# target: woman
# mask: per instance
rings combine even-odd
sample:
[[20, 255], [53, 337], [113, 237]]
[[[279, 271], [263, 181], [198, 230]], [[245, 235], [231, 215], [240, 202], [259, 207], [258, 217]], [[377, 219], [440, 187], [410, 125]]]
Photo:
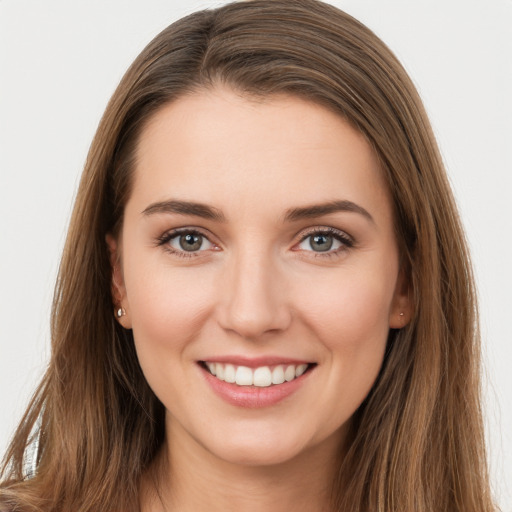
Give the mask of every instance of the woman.
[[[415, 89], [394, 56], [373, 33], [345, 14], [318, 1], [254, 0], [197, 13], [175, 23], [155, 38], [130, 67], [108, 106], [88, 156], [66, 242], [53, 310], [51, 363], [7, 453], [0, 502], [9, 510], [244, 510], [493, 511], [487, 478], [479, 399], [478, 347], [473, 281], [459, 219], [429, 124]], [[35, 436], [38, 442], [35, 474], [26, 476], [23, 464]]]

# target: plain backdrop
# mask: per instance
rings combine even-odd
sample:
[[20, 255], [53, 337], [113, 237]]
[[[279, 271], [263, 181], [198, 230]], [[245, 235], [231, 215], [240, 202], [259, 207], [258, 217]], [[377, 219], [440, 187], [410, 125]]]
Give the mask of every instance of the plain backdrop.
[[[154, 35], [174, 20], [197, 9], [217, 6], [223, 2], [201, 0], [0, 0], [0, 452], [4, 452], [8, 441], [47, 362], [49, 351], [49, 315], [52, 292], [75, 191], [88, 148], [106, 103], [128, 65]], [[340, 0], [331, 2], [358, 18], [376, 32], [399, 57], [417, 85], [429, 112], [458, 202], [471, 246], [479, 289], [485, 368], [486, 421], [494, 492], [504, 511], [512, 512], [512, 218], [510, 200], [512, 193], [512, 0]]]

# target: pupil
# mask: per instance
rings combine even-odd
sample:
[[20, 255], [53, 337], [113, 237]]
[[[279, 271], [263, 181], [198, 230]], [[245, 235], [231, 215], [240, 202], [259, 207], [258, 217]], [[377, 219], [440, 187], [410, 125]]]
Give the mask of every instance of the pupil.
[[180, 237], [180, 245], [183, 250], [188, 251], [194, 251], [200, 249], [202, 242], [202, 237], [199, 235], [191, 234], [187, 234]]
[[312, 249], [320, 252], [327, 251], [331, 248], [333, 244], [333, 240], [332, 236], [326, 235], [316, 235], [312, 237], [310, 244]]

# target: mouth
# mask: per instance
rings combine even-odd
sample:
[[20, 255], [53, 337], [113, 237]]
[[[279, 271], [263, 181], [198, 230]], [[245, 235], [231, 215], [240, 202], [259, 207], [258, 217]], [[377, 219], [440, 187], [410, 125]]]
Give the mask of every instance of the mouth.
[[201, 361], [200, 363], [203, 368], [218, 380], [242, 387], [248, 387], [252, 386], [261, 388], [272, 387], [296, 380], [312, 369], [316, 365], [312, 363], [288, 364], [267, 365], [252, 367], [227, 363], [208, 361]]

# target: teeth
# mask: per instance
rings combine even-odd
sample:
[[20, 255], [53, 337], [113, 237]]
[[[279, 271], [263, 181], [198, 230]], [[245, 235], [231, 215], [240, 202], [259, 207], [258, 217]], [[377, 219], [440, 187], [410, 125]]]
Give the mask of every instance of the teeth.
[[[239, 366], [236, 370], [236, 376], [235, 381], [237, 385], [242, 386], [249, 386], [253, 385], [253, 373], [251, 369], [243, 366]], [[219, 366], [219, 363], [216, 364]]]
[[284, 374], [285, 380], [288, 382], [294, 379], [296, 370], [295, 366], [291, 365], [287, 366], [285, 371]]
[[216, 376], [220, 380], [230, 383], [235, 383], [240, 386], [245, 386], [268, 387], [272, 385], [278, 385], [285, 382], [289, 382], [304, 374], [308, 367], [308, 364], [292, 365], [279, 365], [272, 368], [268, 366], [264, 366], [252, 369], [248, 367], [229, 364], [205, 362], [206, 366], [212, 375]]
[[216, 374], [216, 364], [214, 363], [206, 363], [207, 366], [211, 374], [215, 376]]
[[281, 384], [285, 381], [284, 370], [282, 365], [275, 367], [273, 371], [272, 372], [272, 384]]
[[[234, 383], [236, 380], [236, 370], [234, 366], [230, 364], [226, 364], [224, 374], [224, 380], [229, 383]], [[216, 364], [219, 365], [219, 363]]]
[[303, 364], [298, 366], [297, 365], [295, 372], [295, 376], [298, 377], [302, 375], [306, 370], [308, 365], [307, 364]]
[[260, 367], [256, 369], [255, 368], [253, 381], [255, 386], [262, 387], [269, 387], [272, 383], [272, 376], [271, 371], [269, 367]]

